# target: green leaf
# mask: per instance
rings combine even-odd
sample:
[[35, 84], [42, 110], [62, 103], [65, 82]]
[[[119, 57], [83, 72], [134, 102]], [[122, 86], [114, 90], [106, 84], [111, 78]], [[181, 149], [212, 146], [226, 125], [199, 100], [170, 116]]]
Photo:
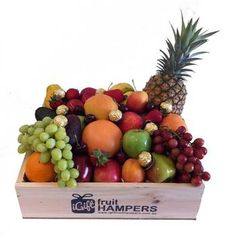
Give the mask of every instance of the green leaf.
[[199, 40], [199, 36], [201, 31], [202, 31], [202, 28], [201, 28], [195, 32], [192, 36], [191, 40], [189, 41], [189, 45], [190, 45], [196, 41], [197, 40]]
[[203, 32], [201, 35], [200, 35], [202, 39], [205, 39], [218, 32], [220, 31], [215, 31], [207, 33], [206, 32], [208, 31]]
[[189, 51], [193, 51], [194, 50], [202, 45], [207, 42], [207, 39], [203, 40], [202, 40], [194, 42], [189, 48]]
[[96, 165], [101, 166], [105, 165], [108, 161], [109, 153], [101, 151], [102, 150], [97, 149], [93, 151], [92, 156], [96, 158]]
[[209, 31], [203, 31], [203, 28], [198, 28], [199, 18], [194, 21], [192, 17], [185, 25], [185, 23], [182, 11], [181, 12], [181, 30], [174, 28], [172, 24], [170, 24], [174, 37], [174, 42], [171, 42], [168, 38], [166, 39], [167, 51], [159, 50], [162, 54], [161, 59], [157, 60], [158, 71], [162, 73], [172, 75], [181, 79], [180, 77], [192, 77], [187, 73], [194, 72], [192, 69], [186, 68], [187, 67], [195, 65], [194, 61], [203, 59], [198, 56], [207, 52], [203, 51], [192, 52], [208, 41], [208, 38], [219, 31], [207, 32]]
[[194, 23], [192, 28], [194, 32], [196, 29], [197, 25], [200, 18], [198, 18]]
[[194, 72], [194, 70], [190, 69], [186, 69], [188, 68], [184, 69], [181, 69], [181, 73], [184, 72]]
[[202, 58], [198, 58], [197, 57], [193, 58], [189, 58], [188, 61], [189, 62], [198, 60], [202, 60]]
[[185, 62], [185, 67], [190, 66], [195, 66], [197, 64], [190, 62], [186, 63]]
[[182, 73], [184, 74], [182, 74], [181, 72], [180, 76], [183, 77], [191, 77], [191, 75], [187, 74]]
[[195, 57], [195, 56], [207, 53], [210, 53], [206, 51], [198, 51], [200, 52], [193, 53], [192, 52], [191, 57]]
[[183, 37], [181, 37], [181, 42], [182, 40], [183, 45], [188, 45], [190, 37], [191, 37], [192, 27], [192, 20], [191, 18], [187, 25], [186, 29], [183, 35]]
[[181, 39], [185, 30], [185, 26], [182, 10], [181, 12], [181, 20], [182, 24], [181, 29]]
[[170, 24], [174, 35], [175, 41], [176, 39], [176, 33], [174, 28], [172, 24]]
[[167, 60], [169, 58], [167, 54], [162, 50], [159, 51], [164, 55], [164, 56]]

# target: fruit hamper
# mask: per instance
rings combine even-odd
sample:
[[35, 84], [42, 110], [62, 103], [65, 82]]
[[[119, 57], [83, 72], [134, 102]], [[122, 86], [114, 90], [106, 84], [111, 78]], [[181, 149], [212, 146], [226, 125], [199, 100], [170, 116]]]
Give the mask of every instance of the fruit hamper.
[[181, 115], [187, 94], [184, 81], [192, 70], [189, 68], [203, 51], [194, 51], [201, 45], [206, 42], [208, 37], [217, 32], [207, 32], [197, 28], [198, 21], [189, 20], [185, 25], [182, 15], [182, 23], [181, 30], [173, 30], [175, 40], [173, 44], [167, 39], [168, 54], [162, 51], [162, 58], [158, 60], [158, 69], [156, 75], [152, 76], [143, 90], [137, 90], [134, 85], [125, 82], [112, 85], [107, 89], [87, 87], [80, 91], [76, 88], [64, 89], [56, 84], [48, 85], [43, 105], [35, 110], [36, 123], [21, 126], [18, 140], [20, 144], [18, 148], [18, 153], [26, 153], [16, 184], [16, 190], [23, 218], [130, 218], [173, 219], [196, 219], [205, 185], [201, 182], [210, 180], [210, 174], [203, 169], [202, 160], [207, 153], [203, 138], [193, 138], [187, 127], [186, 123]]
[[45, 183], [25, 182], [24, 177], [25, 159], [16, 182], [16, 190], [23, 218], [101, 218], [154, 219], [195, 219], [199, 208], [204, 188], [203, 183], [200, 187], [195, 187], [190, 184], [182, 183], [91, 183], [78, 183], [77, 188], [58, 188], [56, 183]]

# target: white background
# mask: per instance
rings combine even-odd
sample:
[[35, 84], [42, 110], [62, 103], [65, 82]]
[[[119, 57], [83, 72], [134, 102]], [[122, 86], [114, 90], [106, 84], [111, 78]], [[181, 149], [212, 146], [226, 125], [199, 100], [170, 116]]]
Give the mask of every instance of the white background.
[[[235, 203], [236, 196], [233, 192], [235, 185], [235, 116], [235, 94], [233, 84], [235, 77], [235, 14], [234, 1], [175, 0], [117, 1], [112, 0], [102, 1], [62, 1], [9, 0], [0, 2], [0, 113], [0, 133], [0, 236], [21, 235], [27, 236], [36, 235], [130, 235], [212, 235], [216, 234], [232, 235], [235, 230]], [[160, 55], [159, 48], [165, 49], [165, 39], [172, 36], [169, 21], [177, 28], [180, 24], [180, 8], [186, 17], [201, 17], [199, 25], [210, 30], [221, 30], [203, 48], [210, 51], [195, 69], [196, 73], [187, 83], [188, 95], [183, 115], [194, 137], [204, 137], [209, 152], [204, 161], [204, 167], [212, 173], [212, 179], [206, 186], [197, 221], [165, 221], [107, 220], [22, 220], [15, 192], [14, 185], [23, 157], [16, 153], [18, 128], [21, 124], [34, 122], [34, 110], [41, 105], [44, 98], [46, 86], [51, 83], [58, 83], [66, 89], [70, 87], [82, 88], [88, 86], [102, 87], [107, 88], [110, 83], [135, 80], [137, 89], [142, 89], [149, 77], [155, 73], [157, 59]]]

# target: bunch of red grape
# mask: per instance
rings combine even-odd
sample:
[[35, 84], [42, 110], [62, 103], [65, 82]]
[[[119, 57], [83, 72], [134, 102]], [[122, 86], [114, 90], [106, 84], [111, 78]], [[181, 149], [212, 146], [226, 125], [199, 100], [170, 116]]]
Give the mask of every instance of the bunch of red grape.
[[193, 141], [192, 135], [188, 132], [187, 132], [185, 127], [181, 126], [174, 132], [167, 129], [163, 129], [155, 131], [153, 135], [152, 142], [152, 147], [154, 152], [159, 154], [163, 154], [168, 156], [174, 161], [176, 169], [176, 174], [175, 181], [181, 183], [190, 183], [195, 186], [201, 186], [202, 180], [207, 181], [210, 179], [210, 174], [206, 171], [204, 171], [201, 161], [207, 153], [207, 149], [203, 146], [205, 141], [201, 138], [198, 138]]

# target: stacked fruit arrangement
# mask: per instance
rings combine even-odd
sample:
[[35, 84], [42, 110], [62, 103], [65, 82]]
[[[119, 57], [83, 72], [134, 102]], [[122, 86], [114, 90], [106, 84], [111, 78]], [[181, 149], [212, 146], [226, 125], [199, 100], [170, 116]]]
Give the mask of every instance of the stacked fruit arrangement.
[[18, 153], [28, 153], [26, 161], [25, 176], [28, 181], [41, 182], [57, 181], [59, 187], [76, 187], [77, 182], [166, 182], [189, 183], [195, 186], [200, 186], [203, 180], [208, 181], [211, 175], [204, 169], [201, 161], [207, 153], [202, 137], [194, 139], [187, 129], [186, 124], [181, 115], [185, 101], [186, 91], [184, 80], [192, 70], [186, 67], [193, 65], [193, 61], [199, 60], [198, 55], [205, 52], [192, 52], [208, 40], [206, 39], [216, 32], [207, 33], [197, 28], [198, 20], [194, 22], [192, 19], [185, 25], [183, 17], [181, 31], [173, 29], [175, 40], [174, 45], [167, 39], [168, 54], [162, 51], [163, 57], [158, 60], [158, 70], [156, 75], [151, 77], [143, 91], [136, 91], [132, 85], [125, 83], [119, 83], [106, 90], [87, 87], [80, 91], [76, 88], [71, 88], [66, 91], [56, 84], [48, 86], [43, 106], [36, 109], [35, 116], [37, 121], [31, 125], [23, 125], [20, 129]]

